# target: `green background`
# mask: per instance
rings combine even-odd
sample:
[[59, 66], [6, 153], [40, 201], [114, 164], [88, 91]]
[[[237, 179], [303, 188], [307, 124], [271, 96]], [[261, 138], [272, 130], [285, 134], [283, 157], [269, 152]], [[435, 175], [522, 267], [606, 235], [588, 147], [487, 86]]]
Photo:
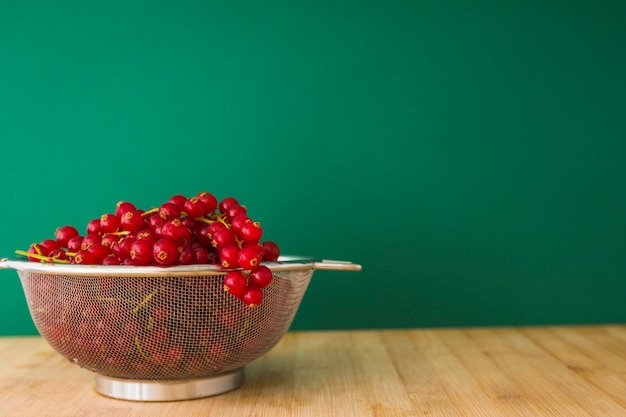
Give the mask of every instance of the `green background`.
[[[285, 254], [354, 261], [364, 266], [361, 272], [317, 271], [291, 329], [380, 328], [626, 322], [626, 2], [620, 1], [310, 1], [217, 2], [201, 1], [27, 1], [0, 1], [0, 135], [2, 139], [0, 257], [53, 235], [55, 228], [67, 223], [81, 226], [127, 199], [144, 208], [159, 204], [174, 194], [192, 195], [200, 191], [238, 198], [264, 226], [266, 238], [277, 241]], [[0, 334], [35, 334], [16, 273], [0, 270]]]

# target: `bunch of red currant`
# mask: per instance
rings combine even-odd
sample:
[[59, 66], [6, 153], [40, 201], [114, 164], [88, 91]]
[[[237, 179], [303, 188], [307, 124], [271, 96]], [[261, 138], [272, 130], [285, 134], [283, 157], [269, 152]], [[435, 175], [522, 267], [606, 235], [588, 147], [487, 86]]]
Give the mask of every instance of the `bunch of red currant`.
[[19, 254], [27, 256], [30, 261], [59, 263], [149, 266], [167, 266], [197, 264], [217, 264], [228, 270], [224, 282], [224, 289], [251, 306], [260, 304], [262, 297], [261, 289], [270, 284], [273, 276], [271, 270], [261, 262], [277, 261], [280, 253], [279, 248], [273, 241], [261, 241], [263, 230], [259, 222], [251, 220], [246, 207], [230, 196], [219, 201], [210, 192], [202, 192], [191, 198], [176, 194], [160, 206], [147, 210], [138, 209], [132, 202], [118, 202], [114, 213], [107, 213], [87, 223], [85, 234], [69, 224], [56, 230], [54, 239], [47, 239], [31, 245], [27, 251], [15, 251]]

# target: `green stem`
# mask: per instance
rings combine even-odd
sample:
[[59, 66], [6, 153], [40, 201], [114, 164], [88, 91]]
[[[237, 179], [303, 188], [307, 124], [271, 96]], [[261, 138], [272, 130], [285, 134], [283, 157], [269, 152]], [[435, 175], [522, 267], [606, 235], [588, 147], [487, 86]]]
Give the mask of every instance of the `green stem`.
[[140, 308], [144, 307], [154, 296], [158, 291], [158, 289], [156, 289], [150, 293], [142, 300], [141, 300], [133, 310], [133, 314], [137, 314]]

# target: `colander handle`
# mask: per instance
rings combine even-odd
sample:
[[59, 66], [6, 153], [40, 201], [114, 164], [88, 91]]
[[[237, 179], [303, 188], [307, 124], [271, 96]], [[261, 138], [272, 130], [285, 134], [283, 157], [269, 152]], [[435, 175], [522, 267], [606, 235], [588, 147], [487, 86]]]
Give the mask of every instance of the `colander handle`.
[[0, 269], [9, 269], [10, 267], [8, 261], [10, 260], [7, 258], [0, 258]]
[[361, 265], [352, 263], [347, 261], [330, 260], [312, 261], [313, 269], [318, 270], [329, 270], [352, 271], [361, 271], [362, 267]]

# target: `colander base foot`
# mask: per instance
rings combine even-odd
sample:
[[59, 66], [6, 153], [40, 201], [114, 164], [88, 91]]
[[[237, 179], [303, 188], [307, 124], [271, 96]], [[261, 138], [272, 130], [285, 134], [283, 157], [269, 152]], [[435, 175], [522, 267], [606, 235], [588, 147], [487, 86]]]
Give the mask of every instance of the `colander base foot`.
[[95, 374], [95, 390], [102, 395], [112, 398], [135, 401], [174, 401], [195, 399], [222, 394], [239, 388], [245, 382], [245, 373], [243, 367], [229, 372], [205, 377], [179, 380], [136, 380], [111, 377]]

